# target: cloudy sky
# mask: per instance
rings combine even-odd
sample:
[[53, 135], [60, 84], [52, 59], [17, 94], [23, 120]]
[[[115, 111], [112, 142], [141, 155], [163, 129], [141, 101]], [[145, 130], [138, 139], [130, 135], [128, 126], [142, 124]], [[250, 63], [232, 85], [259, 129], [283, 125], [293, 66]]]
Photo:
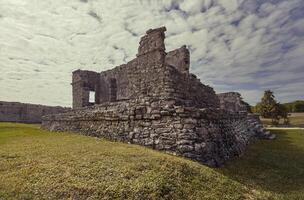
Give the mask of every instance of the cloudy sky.
[[241, 92], [245, 100], [252, 104], [256, 103], [261, 97], [264, 90], [270, 89], [274, 90], [278, 100], [282, 102], [298, 99], [304, 99], [304, 4], [303, 0], [0, 0], [0, 100], [7, 101], [17, 101], [41, 104], [71, 106], [71, 72], [77, 69], [85, 69], [97, 71], [106, 70], [135, 58], [139, 40], [147, 29], [166, 25], [167, 29], [166, 47], [168, 51], [186, 44], [191, 51], [191, 71], [197, 75], [203, 83], [210, 85], [215, 88], [216, 92], [235, 91]]

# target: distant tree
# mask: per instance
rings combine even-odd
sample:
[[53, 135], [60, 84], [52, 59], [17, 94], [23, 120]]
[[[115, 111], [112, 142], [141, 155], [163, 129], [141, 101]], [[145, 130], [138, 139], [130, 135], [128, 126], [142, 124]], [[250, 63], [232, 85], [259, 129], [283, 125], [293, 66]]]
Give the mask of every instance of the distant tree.
[[291, 102], [287, 103], [282, 104], [287, 108], [288, 112], [304, 112], [304, 101], [302, 100], [299, 100]]
[[294, 104], [292, 103], [285, 103], [284, 105], [288, 111], [289, 112], [294, 112]]
[[274, 96], [273, 92], [271, 90], [267, 90], [265, 91], [260, 103], [258, 103], [257, 108], [258, 111], [262, 117], [267, 118], [272, 118], [273, 116], [275, 107], [277, 103]]
[[299, 101], [295, 102], [294, 108], [294, 112], [304, 112], [304, 101]]
[[262, 117], [267, 118], [271, 118], [272, 120], [272, 124], [277, 125], [278, 125], [281, 118], [284, 119], [284, 124], [288, 124], [289, 123], [288, 114], [288, 108], [282, 104], [278, 103], [275, 99], [275, 97], [272, 91], [270, 90], [266, 90], [261, 100], [262, 101], [258, 103], [253, 110], [261, 115]]
[[277, 125], [278, 124], [280, 119], [282, 118], [284, 120], [283, 123], [284, 125], [288, 125], [289, 124], [288, 111], [288, 110], [283, 104], [277, 103], [274, 107], [272, 114], [272, 120], [273, 124]]
[[259, 113], [260, 111], [260, 104], [262, 103], [257, 103], [255, 107], [254, 105], [251, 109], [252, 113]]

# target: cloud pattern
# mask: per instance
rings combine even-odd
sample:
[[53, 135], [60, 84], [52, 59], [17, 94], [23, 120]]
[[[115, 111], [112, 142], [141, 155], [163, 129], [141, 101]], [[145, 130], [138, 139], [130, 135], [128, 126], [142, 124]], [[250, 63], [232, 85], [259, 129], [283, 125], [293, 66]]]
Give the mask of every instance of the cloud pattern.
[[163, 0], [45, 0], [0, 0], [0, 100], [18, 101], [54, 105], [71, 106], [71, 72], [77, 69], [85, 69], [97, 71], [106, 70], [130, 60], [135, 57], [140, 37], [147, 29], [164, 25], [168, 28], [166, 42], [168, 51], [186, 44], [191, 52], [191, 70], [200, 78], [203, 83], [210, 85], [218, 92], [237, 91], [241, 92], [246, 100], [253, 104], [259, 100], [264, 90], [273, 89], [279, 100], [283, 102], [291, 100], [304, 98], [304, 0]]

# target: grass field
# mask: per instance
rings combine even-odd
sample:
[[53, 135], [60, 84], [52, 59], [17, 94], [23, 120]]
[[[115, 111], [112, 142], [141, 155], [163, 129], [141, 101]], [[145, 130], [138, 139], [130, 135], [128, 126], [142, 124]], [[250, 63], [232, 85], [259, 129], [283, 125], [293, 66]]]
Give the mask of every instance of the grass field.
[[[290, 113], [289, 119], [290, 121], [290, 126], [299, 127], [304, 127], [304, 113]], [[266, 125], [271, 125], [271, 119], [269, 119], [261, 118], [262, 123]], [[282, 125], [283, 124], [283, 120], [280, 120], [280, 124]]]
[[296, 126], [304, 127], [304, 113], [292, 113], [290, 116], [290, 121], [291, 125]]
[[213, 169], [189, 160], [165, 154], [135, 145], [124, 144], [68, 133], [52, 133], [40, 130], [39, 126], [7, 123], [0, 123], [0, 199], [304, 199], [304, 132], [299, 130], [277, 131], [278, 139], [274, 141], [258, 141], [248, 149], [247, 153], [241, 158], [230, 162], [224, 168]]

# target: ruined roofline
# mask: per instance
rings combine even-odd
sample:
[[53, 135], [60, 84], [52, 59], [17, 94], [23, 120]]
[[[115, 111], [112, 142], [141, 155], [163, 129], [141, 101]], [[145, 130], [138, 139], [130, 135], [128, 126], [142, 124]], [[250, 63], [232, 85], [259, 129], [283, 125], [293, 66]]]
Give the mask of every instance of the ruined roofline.
[[101, 73], [94, 71], [90, 70], [86, 70], [78, 69], [74, 71], [73, 70], [72, 74], [83, 73], [87, 73], [90, 74], [88, 73], [95, 74], [99, 74]]
[[163, 56], [163, 60], [164, 64], [172, 66], [176, 68], [180, 71], [184, 73], [185, 72], [189, 73], [190, 63], [190, 54], [189, 50], [186, 45], [182, 45], [181, 47], [174, 49], [166, 53], [165, 41], [164, 43], [165, 37], [165, 33], [167, 30], [165, 26], [163, 27], [152, 29], [147, 30], [145, 35], [141, 37], [139, 44], [138, 51], [136, 57], [125, 63], [115, 66], [111, 69], [109, 69], [98, 72], [87, 70], [80, 70], [80, 69], [73, 71], [73, 74], [78, 72], [89, 73], [99, 73], [114, 71], [120, 68], [122, 68], [135, 61], [139, 58], [150, 53], [156, 52], [158, 51]]
[[158, 28], [152, 29], [150, 29], [146, 31], [146, 34], [149, 34], [155, 32], [166, 32], [167, 30], [165, 26], [163, 26]]
[[240, 96], [242, 95], [238, 92], [231, 91], [233, 92], [229, 92], [217, 93], [217, 95], [236, 95]]
[[140, 39], [138, 50], [138, 54], [137, 52], [136, 57], [138, 57], [142, 56], [151, 52], [159, 51], [160, 52], [165, 53], [165, 45], [164, 41], [165, 37], [165, 31], [168, 30], [164, 27], [160, 27], [160, 28], [153, 29], [149, 29], [144, 36], [143, 35]]
[[78, 69], [74, 71], [71, 73], [76, 73], [80, 71], [81, 72], [86, 72], [91, 73], [92, 72], [97, 73], [97, 72], [89, 70], [86, 70]]

